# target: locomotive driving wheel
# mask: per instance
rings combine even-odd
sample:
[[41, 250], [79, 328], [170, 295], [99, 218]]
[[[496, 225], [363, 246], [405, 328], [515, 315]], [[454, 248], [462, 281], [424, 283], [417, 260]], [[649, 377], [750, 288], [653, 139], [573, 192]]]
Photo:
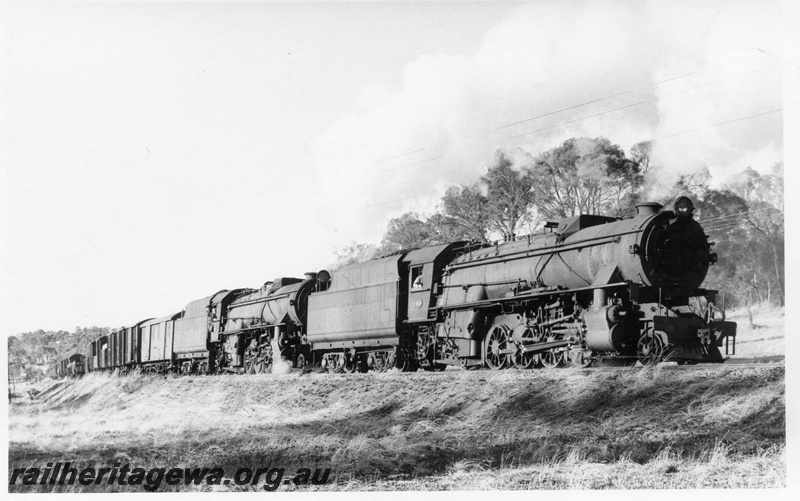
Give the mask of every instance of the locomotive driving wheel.
[[525, 353], [520, 350], [527, 344], [537, 343], [543, 340], [541, 335], [534, 332], [533, 328], [524, 325], [520, 325], [513, 330], [512, 337], [517, 343], [517, 349], [512, 356], [512, 362], [515, 368], [520, 369], [529, 369], [540, 364], [540, 356], [536, 353]]
[[496, 325], [490, 329], [489, 333], [485, 342], [485, 360], [486, 366], [493, 370], [498, 370], [503, 368], [509, 363], [509, 354], [504, 352], [509, 347], [509, 341], [508, 328], [503, 325]]
[[254, 374], [259, 371], [257, 369], [259, 354], [258, 343], [257, 339], [252, 339], [248, 345], [245, 351], [244, 356], [244, 372], [247, 374]]
[[257, 366], [258, 372], [261, 373], [269, 373], [272, 371], [273, 361], [273, 354], [274, 356], [272, 345], [269, 339], [265, 339], [263, 344], [261, 344], [260, 349], [261, 357], [260, 355], [261, 364]]
[[260, 344], [258, 338], [254, 338], [248, 345], [244, 354], [244, 372], [247, 374], [257, 374], [269, 372], [271, 368], [272, 354], [272, 350], [269, 343]]
[[[545, 368], [556, 368], [563, 365], [565, 357], [564, 352], [555, 348], [541, 353], [541, 365]], [[558, 341], [558, 335], [550, 334], [545, 337], [545, 342]]]

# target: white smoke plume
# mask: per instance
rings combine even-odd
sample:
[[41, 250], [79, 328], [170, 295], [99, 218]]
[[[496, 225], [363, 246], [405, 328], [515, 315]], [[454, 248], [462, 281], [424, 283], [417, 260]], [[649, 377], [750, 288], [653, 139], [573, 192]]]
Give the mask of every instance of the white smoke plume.
[[272, 359], [272, 363], [271, 374], [283, 374], [288, 373], [291, 369], [291, 364], [282, 358], [280, 354], [280, 350], [277, 335], [271, 341], [271, 346], [273, 355]]
[[651, 160], [659, 176], [650, 180], [655, 190], [669, 187], [682, 174], [689, 174], [707, 167], [715, 184], [723, 183], [749, 166], [765, 173], [783, 158], [782, 145], [782, 114], [778, 111], [782, 106], [781, 63], [782, 58], [780, 8], [779, 3], [733, 2], [720, 5], [714, 16], [689, 16], [673, 11], [662, 13], [662, 29], [677, 26], [682, 27], [668, 58], [654, 70], [654, 78], [658, 81], [679, 73], [683, 63], [693, 57], [704, 67], [711, 67], [710, 71], [665, 83], [657, 87], [659, 122], [654, 136], [664, 138], [654, 142]]
[[[573, 137], [606, 137], [627, 151], [637, 142], [688, 131], [780, 107], [780, 68], [764, 69], [780, 61], [779, 3], [681, 2], [599, 2], [573, 3], [552, 2], [525, 5], [484, 35], [481, 47], [473, 54], [423, 56], [407, 65], [402, 82], [365, 82], [359, 108], [339, 118], [315, 144], [316, 174], [323, 200], [315, 215], [329, 231], [328, 241], [340, 246], [352, 241], [378, 243], [389, 219], [407, 211], [432, 212], [448, 185], [475, 183], [492, 163], [496, 149], [520, 149], [535, 155]], [[656, 186], [677, 175], [707, 166], [713, 175], [721, 178], [753, 161], [766, 169], [781, 158], [780, 115], [752, 119], [758, 134], [745, 121], [661, 139], [654, 143], [653, 162], [660, 177], [651, 181]]]

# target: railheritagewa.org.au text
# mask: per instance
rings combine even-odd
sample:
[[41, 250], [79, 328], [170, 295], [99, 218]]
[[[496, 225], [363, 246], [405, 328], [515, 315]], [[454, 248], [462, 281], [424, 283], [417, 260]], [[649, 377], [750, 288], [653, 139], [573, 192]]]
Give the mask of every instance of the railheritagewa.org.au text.
[[296, 486], [323, 485], [329, 481], [330, 468], [321, 469], [301, 468], [290, 471], [281, 467], [240, 468], [230, 477], [226, 476], [224, 469], [219, 467], [203, 468], [154, 468], [146, 469], [116, 462], [112, 467], [102, 468], [77, 468], [69, 462], [48, 462], [45, 467], [14, 468], [9, 477], [9, 485], [35, 486], [42, 485], [56, 486], [73, 485], [141, 486], [145, 491], [156, 491], [164, 485], [172, 486], [183, 485], [240, 485], [260, 486], [267, 491], [274, 491], [283, 484]]

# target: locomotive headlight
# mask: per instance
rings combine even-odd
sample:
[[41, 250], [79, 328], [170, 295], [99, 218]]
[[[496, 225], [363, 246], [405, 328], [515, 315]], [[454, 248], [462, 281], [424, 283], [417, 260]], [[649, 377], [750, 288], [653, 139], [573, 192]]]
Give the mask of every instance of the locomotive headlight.
[[691, 218], [693, 214], [693, 205], [690, 199], [683, 196], [678, 198], [674, 205], [674, 211], [678, 217], [683, 218]]

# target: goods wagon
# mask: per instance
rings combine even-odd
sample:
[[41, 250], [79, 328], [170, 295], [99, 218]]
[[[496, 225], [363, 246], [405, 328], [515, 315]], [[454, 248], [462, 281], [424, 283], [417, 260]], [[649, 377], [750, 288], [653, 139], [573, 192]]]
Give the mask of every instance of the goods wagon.
[[140, 324], [138, 328], [138, 337], [140, 341], [140, 350], [139, 361], [142, 367], [149, 371], [164, 372], [170, 369], [174, 362], [173, 343], [175, 323], [178, 319], [182, 318], [184, 311], [149, 320]]

